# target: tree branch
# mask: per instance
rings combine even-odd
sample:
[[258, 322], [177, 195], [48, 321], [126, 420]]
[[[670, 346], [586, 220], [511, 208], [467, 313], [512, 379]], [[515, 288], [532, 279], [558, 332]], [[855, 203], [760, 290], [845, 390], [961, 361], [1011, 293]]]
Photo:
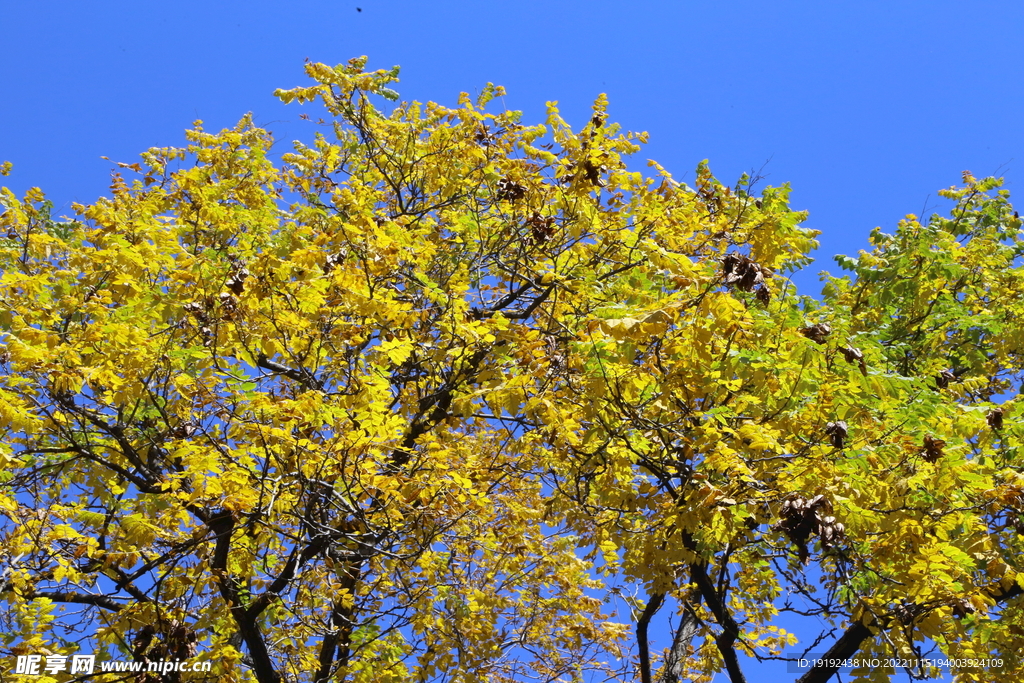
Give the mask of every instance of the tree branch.
[[257, 358], [257, 366], [292, 379], [308, 389], [313, 390], [322, 390], [323, 387], [313, 374], [304, 368], [296, 370], [270, 360], [261, 351]]
[[[117, 612], [126, 606], [105, 595], [97, 595], [68, 591], [23, 591], [22, 595], [29, 600], [40, 599], [47, 599], [57, 602], [90, 605]], [[15, 590], [10, 582], [0, 587], [0, 593], [5, 593]]]
[[[877, 619], [873, 618], [870, 625], [866, 625], [860, 622], [850, 624], [843, 634], [824, 655], [820, 660], [827, 661], [839, 661], [853, 657], [860, 649], [864, 641], [873, 636], [871, 627], [884, 629], [888, 627], [887, 623], [879, 624]], [[812, 667], [802, 676], [798, 679], [796, 683], [825, 683], [838, 671], [838, 667], [820, 664]], [[1024, 594], [1024, 589], [1015, 583], [1009, 588], [1004, 590], [1001, 586], [988, 592], [990, 597], [997, 602], [1004, 602]]]
[[229, 510], [210, 517], [207, 524], [216, 535], [216, 541], [213, 560], [211, 566], [222, 596], [228, 605], [239, 631], [252, 659], [253, 670], [259, 683], [280, 683], [282, 677], [275, 669], [264, 639], [255, 618], [251, 616], [242, 601], [237, 583], [228, 568], [228, 558], [235, 521]]
[[637, 624], [636, 630], [640, 664], [641, 683], [651, 683], [650, 659], [648, 637], [648, 626], [651, 619], [663, 603], [665, 594], [661, 592], [652, 594]]
[[360, 556], [358, 559], [347, 564], [341, 575], [341, 591], [334, 604], [331, 615], [331, 622], [335, 630], [325, 635], [318, 658], [319, 668], [314, 679], [315, 683], [327, 683], [330, 679], [336, 661], [339, 666], [346, 666], [351, 655], [351, 638], [354, 627], [355, 600], [355, 591], [362, 575], [365, 558]]
[[699, 630], [700, 622], [688, 605], [683, 614], [682, 620], [675, 632], [672, 645], [665, 662], [662, 672], [661, 683], [679, 683], [682, 675], [682, 665], [688, 658], [688, 649], [692, 640]]
[[740, 668], [734, 645], [740, 636], [740, 628], [722, 601], [711, 579], [707, 573], [705, 565], [695, 563], [690, 565], [691, 576], [703, 599], [723, 630], [721, 634], [715, 639], [732, 683], [746, 683], [746, 679]]

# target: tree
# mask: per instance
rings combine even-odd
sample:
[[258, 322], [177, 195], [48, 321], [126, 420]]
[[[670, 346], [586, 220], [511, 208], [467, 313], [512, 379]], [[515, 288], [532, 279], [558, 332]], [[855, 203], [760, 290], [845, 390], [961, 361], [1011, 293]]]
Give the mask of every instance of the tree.
[[[306, 65], [316, 85], [277, 92], [284, 102], [320, 100], [332, 118], [310, 147], [298, 143], [277, 167], [268, 156], [272, 139], [249, 118], [215, 135], [194, 127], [187, 148], [150, 149], [96, 204], [76, 207], [79, 220], [54, 220], [41, 190], [1, 197], [3, 374], [0, 381], [5, 637], [8, 653], [96, 651], [138, 661], [205, 656], [215, 664], [211, 674], [171, 672], [167, 680], [279, 681], [580, 680], [705, 680], [723, 668], [733, 683], [743, 681], [742, 662], [801, 651], [776, 618], [787, 611], [828, 626], [801, 647], [838, 656], [916, 654], [928, 638], [950, 657], [1002, 657], [984, 679], [1019, 679], [1021, 476], [1011, 383], [1020, 380], [1021, 224], [996, 180], [965, 177], [952, 218], [906, 219], [894, 235], [873, 232], [874, 252], [839, 260], [854, 277], [829, 278], [822, 301], [803, 296], [781, 275], [809, 265], [815, 235], [787, 204], [788, 188], [724, 187], [702, 163], [692, 190], [654, 163], [655, 179], [629, 170], [624, 161], [647, 136], [620, 133], [599, 97], [587, 126], [575, 133], [549, 103], [546, 125], [524, 126], [517, 112], [487, 113], [486, 106], [502, 89], [489, 85], [475, 102], [463, 94], [457, 108], [403, 102], [386, 114], [370, 98], [388, 97], [398, 70], [365, 72], [365, 57], [343, 66]], [[649, 653], [647, 627], [665, 603], [679, 611], [675, 642], [663, 658]], [[624, 598], [631, 613], [614, 613], [607, 578], [638, 585], [644, 596]], [[827, 681], [836, 669], [817, 665], [800, 680]]]

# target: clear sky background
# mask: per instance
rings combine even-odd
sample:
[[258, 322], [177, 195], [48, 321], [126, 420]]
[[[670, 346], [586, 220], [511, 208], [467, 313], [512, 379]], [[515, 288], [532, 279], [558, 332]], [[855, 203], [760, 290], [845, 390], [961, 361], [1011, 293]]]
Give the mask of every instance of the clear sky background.
[[[732, 185], [741, 173], [764, 168], [765, 184], [792, 183], [792, 208], [811, 211], [806, 226], [823, 231], [818, 259], [798, 281], [804, 293], [817, 294], [817, 271], [838, 270], [830, 257], [864, 248], [872, 227], [892, 228], [903, 215], [946, 210], [935, 191], [960, 182], [961, 171], [1004, 176], [1011, 191], [1024, 186], [1024, 88], [1024, 2], [961, 2], [946, 0], [714, 2], [633, 0], [463, 2], [395, 0], [145, 2], [0, 0], [3, 42], [0, 46], [0, 159], [14, 162], [14, 174], [2, 183], [20, 193], [32, 186], [43, 187], [60, 215], [71, 215], [70, 202], [89, 202], [108, 192], [111, 161], [134, 162], [148, 147], [184, 144], [183, 130], [199, 117], [209, 131], [231, 126], [248, 110], [279, 139], [275, 153], [289, 152], [291, 139], [310, 140], [316, 127], [299, 119], [302, 107], [281, 105], [271, 94], [275, 88], [310, 84], [302, 69], [305, 58], [334, 65], [365, 53], [371, 69], [402, 65], [401, 82], [395, 86], [403, 98], [454, 105], [460, 91], [476, 93], [489, 81], [506, 86], [505, 106], [525, 111], [524, 123], [542, 122], [546, 100], [558, 100], [562, 116], [577, 129], [588, 120], [593, 99], [602, 91], [610, 96], [610, 118], [629, 130], [650, 132], [650, 142], [635, 159], [638, 171], [649, 157], [657, 160], [680, 181], [692, 183], [696, 164], [707, 157], [718, 180]], [[751, 681], [770, 680], [752, 668]]]

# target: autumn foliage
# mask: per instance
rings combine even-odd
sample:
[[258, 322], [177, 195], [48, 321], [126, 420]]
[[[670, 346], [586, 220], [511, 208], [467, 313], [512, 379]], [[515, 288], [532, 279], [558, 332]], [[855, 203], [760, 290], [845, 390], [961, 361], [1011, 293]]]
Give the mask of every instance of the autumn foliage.
[[[1021, 223], [997, 180], [971, 177], [942, 194], [955, 204], [950, 217], [905, 218], [892, 233], [872, 232], [872, 251], [837, 259], [849, 276], [826, 276], [822, 297], [800, 296], [787, 276], [809, 264], [816, 236], [787, 205], [787, 188], [726, 187], [702, 164], [691, 189], [652, 161], [653, 178], [626, 167], [644, 139], [608, 122], [603, 95], [583, 128], [573, 131], [551, 102], [545, 125], [524, 125], [517, 112], [489, 113], [496, 86], [454, 108], [413, 102], [380, 109], [398, 70], [366, 72], [362, 58], [338, 67], [308, 64], [315, 85], [277, 92], [284, 102], [320, 102], [328, 112], [314, 140], [272, 161], [270, 134], [247, 118], [220, 134], [192, 128], [187, 148], [151, 149], [115, 175], [109, 196], [56, 220], [41, 190], [0, 194], [0, 600], [0, 666], [10, 669], [17, 654], [95, 652], [132, 661], [201, 657], [214, 662], [211, 674], [171, 673], [161, 680], [259, 681], [706, 681], [719, 671], [736, 683], [760, 660], [809, 652], [887, 657], [1001, 658], [1000, 667], [961, 667], [962, 680], [1022, 680], [1024, 481], [1017, 389], [1022, 378], [1024, 299]], [[674, 642], [662, 652], [648, 648], [648, 626], [671, 619]], [[831, 679], [836, 669], [823, 664], [793, 675], [806, 683]], [[888, 680], [892, 670], [865, 668], [861, 680]]]

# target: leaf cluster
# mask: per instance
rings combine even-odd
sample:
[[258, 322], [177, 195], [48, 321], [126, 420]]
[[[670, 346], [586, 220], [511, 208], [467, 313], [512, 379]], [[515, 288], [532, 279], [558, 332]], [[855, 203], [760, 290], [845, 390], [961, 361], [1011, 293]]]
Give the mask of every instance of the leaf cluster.
[[[719, 670], [740, 683], [745, 660], [792, 656], [797, 637], [778, 626], [782, 614], [826, 625], [804, 649], [826, 647], [839, 659], [861, 650], [908, 657], [934, 645], [950, 658], [1003, 657], [997, 681], [1019, 678], [1023, 478], [1015, 388], [1021, 379], [1022, 225], [997, 180], [972, 178], [943, 193], [956, 203], [952, 216], [902, 220], [894, 234], [872, 233], [873, 251], [836, 259], [852, 276], [828, 277], [822, 301], [800, 296], [784, 274], [806, 266], [817, 243], [781, 186], [753, 194], [754, 178], [726, 187], [701, 163], [692, 189], [652, 162], [655, 178], [630, 170], [626, 161], [646, 138], [609, 123], [604, 95], [583, 127], [574, 131], [551, 102], [545, 123], [527, 127], [518, 112], [487, 110], [503, 89], [489, 84], [475, 101], [463, 93], [456, 108], [404, 101], [382, 111], [374, 98], [394, 99], [398, 69], [367, 72], [362, 58], [340, 66], [306, 65], [315, 85], [277, 92], [283, 102], [321, 103], [329, 118], [311, 141], [272, 161], [272, 136], [246, 117], [234, 128], [210, 134], [197, 121], [184, 148], [154, 148], [113, 174], [110, 196], [76, 208], [77, 220], [55, 220], [43, 192], [0, 192], [0, 462], [2, 636], [7, 653], [96, 651], [137, 660], [205, 653], [222, 681], [584, 680], [590, 677], [707, 681]], [[646, 627], [664, 603], [679, 610], [674, 642], [664, 656], [649, 653]], [[623, 581], [650, 597], [620, 602], [611, 586]], [[800, 680], [826, 681], [836, 670], [818, 665]]]

